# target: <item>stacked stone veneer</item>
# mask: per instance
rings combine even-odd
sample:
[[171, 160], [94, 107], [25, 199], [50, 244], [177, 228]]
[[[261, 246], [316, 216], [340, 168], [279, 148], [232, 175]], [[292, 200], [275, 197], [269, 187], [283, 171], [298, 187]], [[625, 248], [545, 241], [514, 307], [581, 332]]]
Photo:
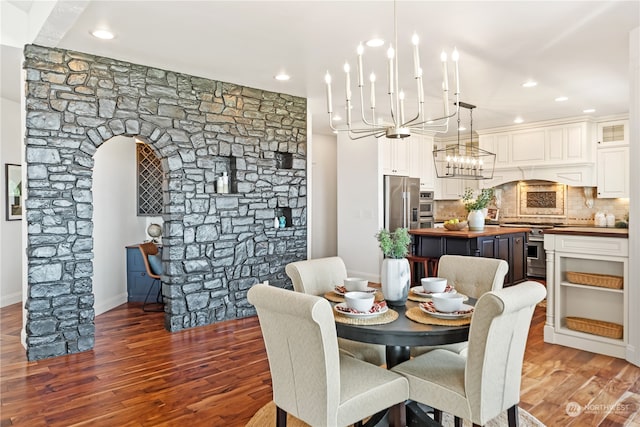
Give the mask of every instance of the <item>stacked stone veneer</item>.
[[[247, 302], [246, 292], [253, 284], [265, 280], [282, 287], [289, 286], [283, 268], [288, 262], [306, 258], [306, 99], [225, 83], [82, 53], [29, 45], [25, 47], [26, 93], [26, 217], [28, 228], [27, 356], [30, 360], [84, 351], [94, 347], [93, 242], [92, 172], [96, 150], [115, 135], [138, 136], [152, 146], [161, 161], [164, 172], [164, 210], [162, 291], [165, 299], [165, 327], [171, 331], [254, 314], [254, 308]], [[231, 176], [231, 194], [216, 195], [215, 180], [224, 170]], [[287, 228], [274, 230], [273, 217], [287, 214]]]

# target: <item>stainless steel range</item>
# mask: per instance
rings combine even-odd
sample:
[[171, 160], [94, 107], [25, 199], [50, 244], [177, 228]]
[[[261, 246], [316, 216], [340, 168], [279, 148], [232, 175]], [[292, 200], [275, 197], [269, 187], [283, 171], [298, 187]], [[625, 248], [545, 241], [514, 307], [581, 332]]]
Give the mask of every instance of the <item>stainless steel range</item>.
[[544, 239], [543, 235], [544, 229], [550, 229], [554, 227], [552, 224], [503, 224], [504, 227], [527, 227], [531, 229], [528, 236], [527, 253], [527, 277], [546, 278], [546, 257], [544, 247]]

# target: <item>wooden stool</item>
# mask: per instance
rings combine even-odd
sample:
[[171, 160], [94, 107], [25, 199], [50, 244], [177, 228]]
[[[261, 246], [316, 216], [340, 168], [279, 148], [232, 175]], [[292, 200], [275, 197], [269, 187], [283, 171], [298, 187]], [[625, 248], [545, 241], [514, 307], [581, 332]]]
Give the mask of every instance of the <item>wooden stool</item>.
[[422, 266], [422, 271], [425, 277], [433, 277], [437, 276], [438, 264], [438, 258], [423, 257], [414, 255], [407, 255], [406, 258], [409, 261], [411, 274], [411, 284], [420, 285], [420, 278], [415, 273], [415, 265], [417, 264]]

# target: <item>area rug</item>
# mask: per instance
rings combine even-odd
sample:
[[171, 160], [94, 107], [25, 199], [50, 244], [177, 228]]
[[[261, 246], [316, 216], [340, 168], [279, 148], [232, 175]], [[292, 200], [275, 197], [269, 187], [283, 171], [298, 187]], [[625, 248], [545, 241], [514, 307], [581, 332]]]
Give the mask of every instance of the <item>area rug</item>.
[[[269, 402], [260, 409], [245, 426], [250, 427], [275, 427], [275, 420], [276, 408], [274, 402]], [[519, 427], [544, 427], [546, 426], [530, 414], [521, 408], [519, 410]], [[487, 423], [484, 427], [502, 427], [508, 425], [506, 411], [504, 413]], [[310, 427], [309, 425], [288, 414], [287, 419], [287, 427]], [[447, 413], [443, 413], [443, 421], [442, 425], [445, 427], [453, 427], [453, 417]], [[464, 419], [463, 427], [470, 427], [471, 423]]]

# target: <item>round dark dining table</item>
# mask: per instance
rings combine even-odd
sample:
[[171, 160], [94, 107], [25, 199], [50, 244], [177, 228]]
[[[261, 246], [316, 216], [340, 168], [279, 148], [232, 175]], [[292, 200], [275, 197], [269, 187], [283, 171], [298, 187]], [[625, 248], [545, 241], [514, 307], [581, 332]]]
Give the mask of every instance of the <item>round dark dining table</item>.
[[[386, 357], [387, 369], [410, 359], [410, 347], [423, 346], [433, 346], [463, 342], [468, 340], [470, 325], [456, 326], [447, 326], [423, 324], [411, 320], [405, 316], [406, 310], [418, 306], [418, 302], [408, 300], [404, 306], [389, 306], [389, 308], [397, 311], [399, 315], [397, 319], [390, 323], [373, 325], [359, 325], [336, 322], [337, 336], [356, 341], [375, 344], [381, 344], [386, 346]], [[475, 299], [470, 298], [466, 303], [471, 305], [475, 305]]]

